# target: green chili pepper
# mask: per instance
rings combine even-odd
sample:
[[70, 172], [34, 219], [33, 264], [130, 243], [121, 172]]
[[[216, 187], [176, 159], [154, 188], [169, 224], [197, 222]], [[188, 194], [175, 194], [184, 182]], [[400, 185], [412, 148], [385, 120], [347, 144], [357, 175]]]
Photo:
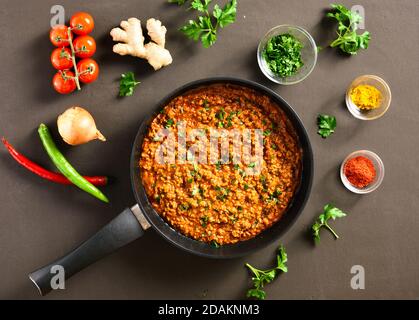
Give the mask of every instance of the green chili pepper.
[[50, 158], [61, 173], [75, 185], [84, 191], [101, 200], [107, 203], [109, 202], [108, 198], [97, 188], [81, 176], [74, 168], [66, 159], [56, 146], [49, 131], [48, 127], [44, 124], [40, 124], [38, 131], [39, 135], [44, 147], [48, 154]]

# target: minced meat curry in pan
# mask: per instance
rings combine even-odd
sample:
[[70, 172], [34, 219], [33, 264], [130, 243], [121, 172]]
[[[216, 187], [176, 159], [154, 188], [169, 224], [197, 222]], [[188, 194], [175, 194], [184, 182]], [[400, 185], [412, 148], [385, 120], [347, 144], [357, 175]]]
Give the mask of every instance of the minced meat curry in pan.
[[[145, 190], [150, 202], [158, 214], [175, 229], [188, 237], [201, 241], [218, 245], [237, 243], [254, 237], [281, 219], [291, 202], [300, 182], [302, 162], [302, 152], [293, 126], [279, 106], [268, 97], [250, 88], [227, 84], [218, 84], [192, 90], [171, 100], [152, 121], [143, 142], [142, 151], [139, 165]], [[242, 156], [242, 160], [238, 162], [235, 152], [243, 150], [232, 148], [232, 141], [228, 145], [229, 157], [215, 160], [209, 156], [210, 144], [204, 144], [207, 162], [202, 162], [202, 157], [190, 152], [192, 145], [199, 140], [187, 139], [194, 129], [209, 141], [214, 132], [260, 132], [261, 140], [255, 134], [251, 136], [251, 147], [256, 150], [257, 140], [264, 150], [259, 161], [251, 161], [255, 158]], [[166, 153], [176, 156], [176, 162], [168, 161], [158, 161], [158, 153], [168, 133], [178, 138], [186, 138], [186, 149], [177, 148], [173, 149], [167, 148]], [[178, 161], [179, 153], [188, 149], [186, 161]]]

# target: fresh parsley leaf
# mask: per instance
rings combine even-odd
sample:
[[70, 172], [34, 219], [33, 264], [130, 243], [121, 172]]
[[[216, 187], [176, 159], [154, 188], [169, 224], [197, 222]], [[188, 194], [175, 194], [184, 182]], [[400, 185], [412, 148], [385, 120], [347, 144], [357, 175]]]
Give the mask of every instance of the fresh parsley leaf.
[[135, 81], [135, 76], [133, 72], [129, 72], [121, 74], [120, 86], [119, 91], [119, 96], [132, 96], [134, 91], [134, 89], [140, 82]]
[[329, 226], [328, 222], [330, 219], [334, 220], [337, 218], [341, 218], [346, 216], [346, 215], [343, 211], [338, 208], [337, 208], [330, 204], [327, 204], [324, 208], [324, 209], [323, 213], [319, 215], [314, 224], [313, 224], [311, 229], [313, 237], [317, 244], [320, 240], [320, 231], [322, 227], [324, 227], [330, 231], [337, 240], [339, 237], [335, 231]]
[[318, 125], [318, 129], [319, 127], [318, 133], [322, 138], [326, 138], [330, 136], [334, 131], [337, 125], [336, 117], [332, 116], [323, 114], [319, 114], [317, 119]]
[[197, 0], [192, 0], [191, 7], [191, 8], [196, 10], [200, 12], [206, 13], [208, 10], [208, 6], [212, 0], [203, 0], [205, 1]]
[[266, 297], [266, 292], [264, 290], [258, 289], [249, 289], [246, 294], [247, 298], [253, 298], [261, 300], [264, 300]]
[[356, 55], [359, 49], [367, 49], [369, 45], [370, 38], [371, 38], [370, 34], [367, 30], [362, 35], [357, 34], [358, 24], [362, 21], [362, 17], [359, 14], [348, 9], [344, 5], [332, 4], [332, 12], [328, 12], [325, 16], [336, 19], [338, 23], [338, 38], [333, 41], [330, 45], [332, 47], [339, 47], [341, 51], [351, 55]]
[[214, 7], [213, 15], [217, 20], [217, 24], [222, 28], [234, 22], [236, 18], [237, 1], [236, 0], [232, 0], [226, 4], [222, 10], [220, 8], [217, 3]]
[[[192, 0], [190, 8], [199, 12], [202, 14], [195, 20], [189, 20], [187, 24], [180, 28], [180, 31], [184, 33], [187, 37], [196, 41], [200, 39], [203, 46], [207, 48], [213, 45], [216, 41], [218, 28], [222, 28], [234, 22], [236, 18], [237, 4], [237, 0], [231, 0], [221, 9], [217, 3], [214, 7], [212, 13], [209, 10], [209, 6], [212, 0]], [[186, 0], [181, 0], [172, 2], [176, 3], [184, 4]]]
[[245, 266], [251, 271], [254, 288], [248, 290], [246, 296], [249, 298], [254, 298], [262, 300], [266, 298], [266, 294], [263, 289], [265, 285], [272, 282], [276, 278], [280, 271], [286, 273], [288, 270], [286, 263], [287, 263], [287, 255], [284, 246], [281, 245], [278, 249], [276, 262], [276, 266], [270, 269], [266, 270], [261, 270], [254, 267], [247, 263]]

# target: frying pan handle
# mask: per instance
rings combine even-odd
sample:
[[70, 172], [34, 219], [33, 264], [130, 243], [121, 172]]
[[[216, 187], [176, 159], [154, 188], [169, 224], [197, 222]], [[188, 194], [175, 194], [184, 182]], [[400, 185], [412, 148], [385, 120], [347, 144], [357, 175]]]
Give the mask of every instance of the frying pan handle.
[[56, 287], [59, 280], [59, 272], [64, 271], [63, 277], [66, 280], [76, 273], [109, 254], [142, 236], [144, 232], [150, 225], [143, 215], [137, 204], [132, 209], [127, 208], [90, 238], [68, 254], [53, 262], [29, 274], [29, 278], [37, 287], [41, 295], [44, 295], [51, 291], [53, 286]]

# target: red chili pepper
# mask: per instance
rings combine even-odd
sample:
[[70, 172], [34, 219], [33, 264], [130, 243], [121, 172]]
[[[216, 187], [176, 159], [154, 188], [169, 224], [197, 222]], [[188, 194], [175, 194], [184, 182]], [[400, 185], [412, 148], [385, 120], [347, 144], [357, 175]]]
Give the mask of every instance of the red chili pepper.
[[[24, 156], [15, 150], [13, 146], [9, 144], [9, 142], [2, 136], [2, 141], [8, 150], [10, 154], [17, 162], [30, 171], [43, 178], [57, 183], [69, 185], [73, 183], [66, 178], [66, 177], [61, 174], [50, 171], [40, 166]], [[109, 179], [105, 176], [84, 176], [85, 179], [94, 185], [99, 186], [105, 186]]]

